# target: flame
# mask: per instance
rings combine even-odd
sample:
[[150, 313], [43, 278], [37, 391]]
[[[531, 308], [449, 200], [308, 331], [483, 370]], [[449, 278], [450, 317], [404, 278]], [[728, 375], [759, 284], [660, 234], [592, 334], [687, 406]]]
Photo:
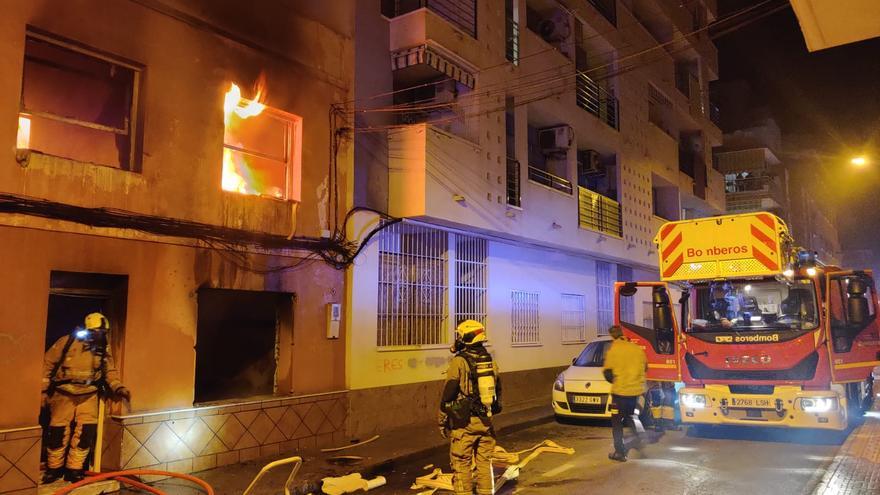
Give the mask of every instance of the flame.
[[20, 113], [18, 123], [17, 140], [16, 149], [29, 149], [30, 136], [31, 132], [31, 119], [26, 115]]
[[230, 118], [233, 114], [242, 119], [246, 119], [260, 114], [265, 109], [265, 105], [259, 101], [263, 96], [263, 85], [259, 83], [253, 100], [244, 99], [241, 95], [241, 91], [238, 85], [232, 82], [230, 88], [225, 95], [224, 100], [224, 116], [227, 127], [230, 122]]

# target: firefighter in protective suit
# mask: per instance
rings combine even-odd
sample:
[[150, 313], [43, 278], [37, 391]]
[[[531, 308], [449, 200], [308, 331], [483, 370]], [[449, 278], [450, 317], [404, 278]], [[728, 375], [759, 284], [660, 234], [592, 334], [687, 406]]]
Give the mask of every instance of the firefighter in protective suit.
[[[43, 373], [43, 403], [48, 406], [50, 414], [47, 447], [47, 470], [44, 475], [43, 483], [50, 483], [62, 477], [69, 481], [76, 482], [83, 478], [84, 462], [96, 442], [99, 400], [104, 397], [130, 400], [130, 392], [121, 384], [107, 340], [108, 319], [100, 313], [91, 313], [85, 317], [84, 328], [79, 327], [70, 334], [57, 340], [45, 354]], [[71, 432], [71, 421], [74, 425]]]
[[476, 483], [476, 494], [494, 494], [494, 481], [491, 464], [491, 459], [496, 445], [491, 416], [500, 412], [501, 392], [498, 368], [484, 346], [487, 339], [484, 325], [474, 320], [467, 320], [457, 325], [456, 340], [451, 350], [455, 354], [449, 366], [441, 403], [440, 425], [442, 436], [450, 438], [450, 461], [453, 472], [453, 487], [456, 495], [472, 495]]

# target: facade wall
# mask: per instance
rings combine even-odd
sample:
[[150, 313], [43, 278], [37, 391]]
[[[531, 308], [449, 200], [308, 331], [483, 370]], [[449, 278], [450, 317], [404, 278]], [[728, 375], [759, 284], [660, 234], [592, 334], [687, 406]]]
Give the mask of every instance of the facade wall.
[[[721, 132], [708, 118], [708, 81], [717, 77], [717, 53], [707, 37], [685, 37], [691, 28], [691, 15], [659, 1], [651, 13], [668, 25], [696, 62], [699, 87], [686, 96], [676, 87], [675, 66], [678, 55], [659, 49], [650, 56], [626, 58], [633, 51], [660, 43], [633, 11], [645, 3], [616, 2], [616, 25], [586, 1], [566, 2], [563, 10], [575, 16], [582, 30], [590, 77], [617, 99], [617, 113], [597, 115], [577, 106], [574, 58], [561, 53], [576, 46], [574, 31], [556, 48], [528, 28], [527, 10], [543, 13], [560, 6], [553, 1], [516, 0], [509, 2], [476, 2], [476, 38], [431, 7], [381, 16], [378, 1], [363, 2], [358, 9], [358, 30], [370, 35], [357, 38], [357, 65], [372, 68], [392, 54], [393, 66], [381, 77], [373, 70], [357, 89], [356, 126], [367, 126], [356, 138], [356, 175], [366, 181], [387, 177], [387, 189], [370, 186], [370, 194], [358, 196], [366, 207], [387, 204], [390, 215], [459, 235], [487, 239], [486, 323], [493, 353], [501, 367], [507, 410], [547, 404], [554, 376], [582, 349], [583, 343], [562, 343], [563, 294], [584, 295], [586, 326], [584, 342], [596, 337], [600, 318], [596, 263], [610, 263], [612, 282], [631, 268], [635, 280], [656, 280], [657, 252], [652, 240], [662, 219], [654, 215], [653, 189], [659, 190], [668, 219], [716, 214], [724, 210], [724, 178], [711, 167], [711, 148], [720, 144]], [[350, 315], [347, 379], [352, 410], [351, 429], [362, 435], [401, 425], [433, 422], [456, 319], [454, 275], [446, 279], [445, 343], [386, 348], [379, 346], [379, 305], [403, 303], [410, 297], [402, 293], [380, 303], [380, 245], [383, 233], [374, 236], [347, 275], [347, 309]], [[477, 80], [472, 90], [459, 85], [448, 114], [417, 124], [385, 108], [407, 88], [444, 79], [413, 59], [399, 60], [393, 54], [425, 46]], [[598, 151], [615, 168], [608, 186], [620, 207], [620, 235], [585, 226], [579, 217], [577, 149]], [[571, 183], [571, 193], [530, 179], [529, 128], [571, 125], [574, 139], [565, 157], [553, 165], [554, 174]], [[513, 291], [537, 292], [540, 341], [529, 345], [513, 344]], [[680, 141], [690, 133], [700, 133], [702, 146], [693, 151], [706, 166], [705, 179], [689, 177], [679, 170]], [[661, 130], [649, 121], [649, 83], [669, 97], [671, 129]], [[507, 204], [507, 163], [515, 159], [519, 171], [521, 204]], [[509, 29], [504, 20], [513, 10], [518, 26], [518, 63], [505, 59]], [[382, 222], [366, 212], [357, 216], [348, 237], [361, 238]], [[513, 143], [509, 143], [506, 110], [513, 116]], [[715, 17], [715, 2], [704, 2], [710, 19]], [[417, 267], [403, 277], [419, 278]], [[448, 264], [457, 256], [450, 243]], [[634, 70], [616, 71], [630, 64], [639, 66]], [[636, 302], [633, 310], [640, 314], [644, 307]]]
[[[0, 142], [7, 153], [0, 157], [0, 194], [59, 205], [98, 208], [263, 235], [317, 238], [335, 229], [334, 216], [341, 218], [350, 206], [353, 151], [348, 140], [340, 143], [335, 158], [335, 184], [330, 180], [330, 132], [327, 116], [332, 105], [353, 98], [354, 2], [333, 2], [331, 6], [269, 4], [245, 10], [239, 2], [183, 0], [145, 5], [127, 2], [53, 2], [39, 0], [8, 5], [0, 22], [0, 56], [5, 68], [0, 78]], [[225, 460], [252, 458], [256, 447], [267, 447], [262, 453], [330, 443], [342, 436], [348, 404], [344, 393], [331, 396], [333, 405], [325, 411], [320, 399], [305, 397], [345, 390], [345, 334], [334, 340], [326, 338], [326, 304], [342, 302], [344, 273], [325, 264], [304, 259], [308, 252], [289, 249], [268, 250], [185, 237], [160, 236], [124, 228], [95, 228], [69, 221], [2, 212], [0, 216], [0, 266], [10, 282], [0, 289], [2, 324], [0, 328], [0, 373], [17, 377], [3, 394], [0, 422], [4, 442], [22, 440], [20, 431], [37, 427], [51, 271], [122, 275], [128, 276], [124, 329], [116, 357], [123, 381], [132, 393], [131, 412], [111, 407], [116, 434], [105, 437], [105, 450], [132, 453], [130, 439], [121, 433], [131, 423], [156, 423], [156, 431], [172, 431], [184, 442], [182, 426], [169, 423], [171, 411], [184, 420], [193, 407], [197, 344], [198, 290], [209, 288], [288, 294], [291, 298], [291, 313], [279, 316], [274, 396], [322, 410], [321, 422], [304, 410], [297, 421], [316, 423], [304, 433], [292, 431], [260, 440], [263, 424], [248, 445], [226, 438], [222, 452]], [[142, 68], [136, 102], [138, 110], [137, 165], [129, 171], [40, 153], [15, 151], [27, 30]], [[265, 83], [264, 104], [302, 119], [299, 175], [292, 178], [291, 201], [227, 192], [221, 189], [224, 136], [224, 96], [233, 82], [240, 86], [245, 97], [253, 98], [258, 79]], [[38, 460], [26, 449], [18, 459], [6, 459], [19, 469], [0, 478], [0, 493], [34, 487]], [[152, 452], [153, 458], [170, 468], [188, 470], [190, 465], [167, 465], [167, 453]], [[223, 406], [235, 409], [252, 397], [232, 397]], [[259, 409], [294, 406], [264, 398]], [[17, 475], [20, 470], [29, 481], [20, 487]], [[245, 417], [238, 422], [246, 432], [251, 428]], [[274, 423], [279, 410], [265, 413]], [[331, 185], [339, 192], [335, 201]]]

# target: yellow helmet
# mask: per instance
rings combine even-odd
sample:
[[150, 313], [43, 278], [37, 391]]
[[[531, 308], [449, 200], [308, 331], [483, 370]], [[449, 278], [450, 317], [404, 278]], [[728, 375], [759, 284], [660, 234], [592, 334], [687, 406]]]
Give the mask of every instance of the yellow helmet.
[[97, 330], [95, 329], [108, 330], [109, 328], [109, 321], [102, 313], [96, 312], [87, 315], [84, 322], [85, 328], [89, 330]]
[[456, 329], [456, 335], [458, 340], [467, 345], [474, 344], [487, 341], [487, 336], [485, 326], [478, 321], [469, 319], [461, 322]]

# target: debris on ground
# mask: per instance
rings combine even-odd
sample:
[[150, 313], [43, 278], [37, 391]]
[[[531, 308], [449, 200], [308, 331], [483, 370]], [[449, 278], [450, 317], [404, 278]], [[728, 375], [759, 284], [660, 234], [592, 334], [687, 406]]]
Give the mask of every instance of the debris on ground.
[[360, 456], [346, 455], [340, 455], [327, 458], [326, 461], [337, 465], [344, 466], [350, 466], [358, 464], [366, 458]]
[[350, 444], [338, 447], [321, 449], [321, 452], [327, 453], [328, 452], [335, 452], [367, 444], [376, 440], [381, 436], [376, 435], [363, 441]]
[[433, 464], [429, 464], [425, 466], [424, 465], [422, 469], [425, 470], [429, 470], [435, 467], [434, 466]]
[[[575, 453], [575, 449], [563, 447], [550, 440], [546, 440], [528, 449], [514, 452], [509, 452], [497, 445], [492, 456], [493, 465], [496, 463], [508, 466], [505, 470], [496, 480], [496, 492], [505, 482], [516, 479], [519, 475], [520, 470], [542, 453], [558, 453], [570, 455]], [[452, 473], [445, 473], [439, 468], [435, 468], [431, 473], [416, 478], [411, 490], [429, 489], [416, 495], [431, 495], [438, 490], [453, 491]], [[520, 457], [526, 453], [530, 454], [520, 461]], [[426, 469], [433, 466], [429, 464]]]
[[360, 473], [353, 473], [345, 476], [323, 478], [321, 489], [323, 494], [330, 495], [340, 495], [352, 493], [359, 491], [368, 491], [374, 488], [380, 487], [386, 485], [386, 480], [382, 475], [370, 480], [364, 479]]

